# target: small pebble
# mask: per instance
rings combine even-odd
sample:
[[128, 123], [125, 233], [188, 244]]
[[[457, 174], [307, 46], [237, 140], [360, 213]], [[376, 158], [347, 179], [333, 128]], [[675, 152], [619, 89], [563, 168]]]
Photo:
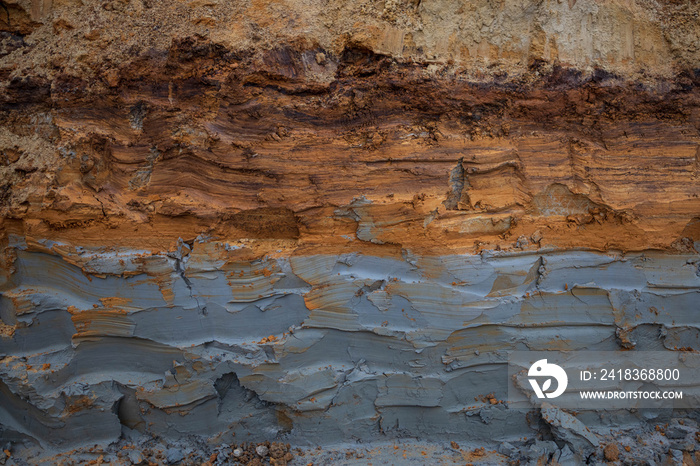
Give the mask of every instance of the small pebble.
[[260, 445], [256, 447], [256, 451], [259, 456], [264, 457], [268, 455], [269, 451], [268, 447], [263, 445]]

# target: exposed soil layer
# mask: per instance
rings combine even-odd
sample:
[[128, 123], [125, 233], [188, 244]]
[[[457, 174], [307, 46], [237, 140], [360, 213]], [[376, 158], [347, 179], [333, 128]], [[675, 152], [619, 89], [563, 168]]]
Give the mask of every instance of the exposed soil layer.
[[[190, 0], [7, 0], [0, 5], [0, 440], [9, 443], [4, 461], [52, 460], [54, 453], [87, 461], [220, 462], [224, 461], [293, 463], [315, 455], [288, 446], [414, 439], [419, 443], [446, 442], [412, 458], [465, 462], [636, 460], [637, 448], [652, 437], [664, 447], [648, 451], [658, 461], [694, 461], [695, 414], [664, 411], [554, 413], [570, 421], [566, 431], [535, 405], [530, 413], [508, 408], [504, 358], [514, 350], [699, 351], [700, 254], [700, 3], [680, 0], [434, 1]], [[335, 449], [318, 461], [365, 462], [365, 452]], [[675, 444], [657, 438], [669, 425], [674, 428]], [[398, 453], [384, 445], [377, 454], [384, 462]], [[646, 434], [641, 440], [624, 437], [634, 428]]]
[[404, 63], [351, 45], [336, 57], [321, 49], [289, 45], [255, 56], [229, 50], [204, 39], [182, 39], [160, 53], [153, 52], [117, 72], [114, 86], [101, 88], [79, 77], [61, 74], [49, 80], [29, 76], [9, 80], [2, 104], [3, 177], [2, 208], [6, 232], [90, 245], [109, 244], [163, 249], [179, 237], [189, 241], [200, 235], [284, 240], [290, 245], [341, 250], [355, 239], [365, 242], [441, 251], [536, 245], [566, 248], [640, 250], [650, 248], [688, 251], [700, 237], [700, 157], [698, 73], [688, 71], [651, 85], [624, 80], [599, 70], [587, 75], [573, 69], [535, 63], [529, 72], [511, 80], [476, 83], [463, 80], [452, 67], [431, 71], [426, 64]]

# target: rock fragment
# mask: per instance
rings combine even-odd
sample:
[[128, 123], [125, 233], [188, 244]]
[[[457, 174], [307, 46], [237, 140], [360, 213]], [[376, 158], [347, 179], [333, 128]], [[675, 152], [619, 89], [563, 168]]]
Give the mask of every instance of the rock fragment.
[[667, 429], [665, 433], [667, 438], [672, 439], [684, 439], [687, 435], [688, 431], [678, 426], [672, 426]]
[[543, 420], [549, 424], [555, 437], [567, 443], [573, 451], [579, 453], [584, 459], [592, 455], [599, 444], [597, 437], [580, 421], [575, 417], [548, 403], [542, 403], [541, 412]]
[[509, 457], [511, 456], [519, 450], [509, 442], [504, 442], [498, 446], [498, 452], [504, 455]]
[[135, 450], [131, 450], [128, 454], [128, 458], [132, 465], [139, 465], [143, 463], [144, 459], [141, 453]]
[[167, 464], [176, 464], [182, 461], [185, 457], [184, 453], [180, 449], [176, 448], [169, 448], [166, 452], [166, 460]]
[[536, 244], [539, 244], [543, 236], [540, 230], [536, 230], [531, 236], [531, 241]]

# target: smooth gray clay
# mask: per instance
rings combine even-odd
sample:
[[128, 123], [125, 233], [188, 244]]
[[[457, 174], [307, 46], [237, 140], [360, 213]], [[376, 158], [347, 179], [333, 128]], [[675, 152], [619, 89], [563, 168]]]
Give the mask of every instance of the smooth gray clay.
[[[303, 444], [402, 437], [462, 439], [466, 441], [514, 440], [534, 434], [545, 421], [522, 410], [510, 410], [506, 404], [508, 351], [518, 350], [670, 350], [697, 345], [699, 334], [697, 315], [700, 292], [697, 255], [675, 255], [652, 252], [627, 254], [585, 252], [491, 253], [429, 257], [404, 250], [401, 258], [383, 258], [356, 254], [265, 257], [253, 261], [228, 260], [236, 251], [225, 243], [197, 241], [191, 250], [185, 243], [177, 253], [149, 254], [128, 250], [108, 251], [77, 249], [67, 255], [29, 249], [22, 238], [13, 238], [16, 257], [12, 278], [2, 285], [0, 317], [16, 331], [0, 339], [0, 438], [7, 440], [30, 440], [46, 447], [66, 448], [118, 440], [124, 427], [170, 440], [192, 435], [212, 442], [259, 441], [282, 438]], [[633, 412], [606, 413], [591, 411], [577, 417], [590, 428], [602, 425], [624, 426], [666, 413]]]

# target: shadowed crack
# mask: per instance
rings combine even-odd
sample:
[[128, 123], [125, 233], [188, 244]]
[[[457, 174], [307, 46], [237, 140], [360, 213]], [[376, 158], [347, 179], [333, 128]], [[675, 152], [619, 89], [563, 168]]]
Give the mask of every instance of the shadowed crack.
[[469, 196], [467, 191], [469, 187], [469, 182], [467, 178], [467, 174], [463, 166], [463, 157], [458, 160], [457, 165], [451, 170], [449, 181], [450, 190], [446, 199], [443, 204], [447, 210], [465, 210], [469, 208], [470, 204]]
[[206, 304], [202, 304], [198, 296], [194, 291], [191, 280], [186, 275], [186, 271], [187, 263], [189, 259], [189, 255], [182, 256], [182, 247], [187, 248], [188, 252], [191, 248], [190, 246], [179, 238], [178, 243], [178, 249], [176, 254], [170, 256], [175, 260], [175, 271], [180, 277], [189, 291], [190, 298], [192, 298], [196, 303], [200, 314], [206, 316], [207, 312]]

